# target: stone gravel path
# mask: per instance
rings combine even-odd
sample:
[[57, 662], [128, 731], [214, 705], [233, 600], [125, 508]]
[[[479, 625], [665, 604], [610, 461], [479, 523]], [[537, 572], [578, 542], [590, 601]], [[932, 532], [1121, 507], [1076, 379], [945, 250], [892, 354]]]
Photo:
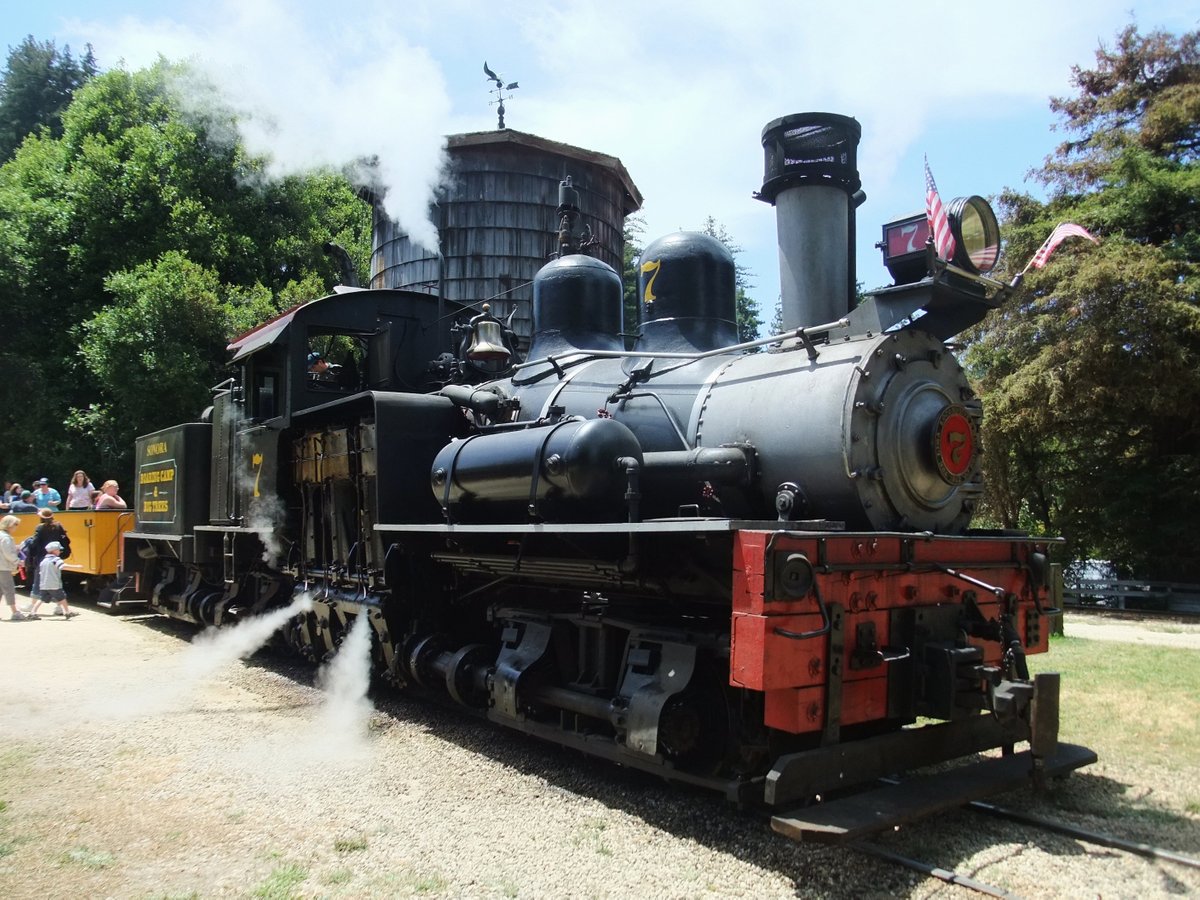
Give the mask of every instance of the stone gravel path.
[[[7, 898], [84, 897], [804, 897], [965, 896], [964, 891], [843, 849], [796, 845], [772, 834], [762, 821], [710, 796], [696, 794], [412, 700], [384, 694], [369, 708], [327, 704], [309, 669], [277, 656], [225, 664], [199, 681], [186, 664], [190, 631], [153, 616], [116, 618], [83, 604], [78, 619], [0, 624], [0, 670], [6, 690], [0, 710], [0, 894]], [[1165, 896], [1200, 892], [1199, 874], [957, 813], [898, 835], [883, 836], [881, 843], [1028, 896]], [[1116, 781], [1136, 791], [1169, 793], [1168, 775], [1105, 772], [1075, 775], [1062, 790], [1085, 792]], [[1182, 843], [1200, 844], [1198, 818], [1166, 805], [1160, 815], [1178, 817]]]

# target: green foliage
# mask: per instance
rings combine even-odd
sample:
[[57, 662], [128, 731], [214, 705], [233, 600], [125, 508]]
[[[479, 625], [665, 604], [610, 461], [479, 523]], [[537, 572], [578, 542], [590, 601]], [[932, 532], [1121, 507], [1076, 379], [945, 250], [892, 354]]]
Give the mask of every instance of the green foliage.
[[1048, 203], [1009, 191], [1000, 197], [1009, 262], [1028, 260], [1057, 222], [1076, 221], [1101, 237], [1100, 247], [1076, 240], [1059, 247], [1047, 268], [1031, 271], [1020, 291], [970, 335], [966, 363], [984, 398], [988, 514], [998, 524], [1064, 535], [1072, 558], [1101, 557], [1143, 577], [1200, 581], [1200, 563], [1191, 538], [1200, 528], [1200, 310], [1196, 296], [1200, 241], [1200, 169], [1194, 156], [1197, 124], [1176, 121], [1200, 90], [1196, 33], [1175, 38], [1159, 33], [1142, 38], [1132, 27], [1121, 33], [1116, 51], [1100, 48], [1097, 70], [1074, 70], [1079, 97], [1052, 102], [1078, 137], [1063, 144], [1040, 175], [1054, 189]]
[[62, 117], [75, 91], [95, 73], [96, 67], [90, 44], [84, 57], [78, 60], [74, 59], [68, 45], [60, 52], [53, 41], [37, 41], [30, 34], [15, 48], [10, 48], [4, 72], [0, 76], [0, 161], [9, 159], [27, 136], [45, 128], [51, 136], [58, 137], [62, 132]]
[[61, 861], [66, 864], [80, 865], [88, 869], [105, 869], [116, 863], [116, 856], [106, 851], [92, 850], [86, 847], [79, 847], [66, 852], [62, 856]]
[[640, 325], [640, 306], [638, 288], [638, 262], [644, 248], [645, 220], [641, 214], [635, 214], [626, 218], [623, 229], [624, 250], [623, 281], [624, 311], [624, 328], [627, 333], [636, 333]]
[[1051, 99], [1051, 110], [1064, 116], [1064, 126], [1076, 136], [1061, 145], [1042, 173], [1045, 180], [1078, 190], [1098, 185], [1129, 149], [1142, 149], [1151, 157], [1180, 162], [1194, 158], [1200, 147], [1200, 31], [1177, 36], [1159, 30], [1143, 36], [1133, 24], [1120, 31], [1114, 47], [1101, 46], [1096, 55], [1096, 69], [1072, 68], [1072, 78], [1080, 93], [1073, 97]]
[[217, 381], [226, 341], [226, 309], [219, 295], [219, 284], [215, 273], [192, 262], [178, 251], [170, 251], [154, 262], [111, 276], [105, 285], [115, 300], [83, 324], [79, 355], [97, 383], [106, 385], [107, 402], [76, 411], [71, 421], [84, 435], [105, 426], [105, 436], [113, 445], [103, 448], [111, 454], [119, 454], [122, 448], [132, 446], [135, 435], [192, 419], [209, 401], [208, 387]]
[[63, 483], [76, 467], [120, 478], [132, 459], [132, 435], [193, 418], [208, 404], [207, 387], [219, 381], [228, 340], [286, 307], [325, 293], [341, 277], [337, 264], [321, 250], [327, 240], [346, 246], [364, 277], [370, 250], [370, 210], [340, 173], [326, 171], [270, 182], [264, 178], [265, 161], [248, 156], [234, 138], [236, 121], [217, 104], [196, 112], [193, 100], [198, 79], [187, 67], [163, 61], [134, 73], [119, 68], [86, 80], [61, 115], [61, 134], [48, 129], [27, 138], [0, 170], [0, 317], [8, 326], [1, 358], [9, 377], [0, 384], [0, 424], [11, 437], [0, 450], [0, 468], [14, 474], [44, 473]]
[[308, 871], [296, 864], [289, 864], [277, 868], [261, 883], [252, 891], [251, 896], [260, 900], [286, 900], [298, 896], [296, 888], [308, 878]]

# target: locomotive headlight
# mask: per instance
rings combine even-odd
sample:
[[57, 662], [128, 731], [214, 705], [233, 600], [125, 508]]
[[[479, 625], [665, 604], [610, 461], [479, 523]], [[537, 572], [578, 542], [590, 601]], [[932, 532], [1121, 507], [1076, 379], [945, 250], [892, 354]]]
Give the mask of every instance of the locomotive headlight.
[[[947, 214], [956, 245], [952, 264], [975, 274], [989, 274], [997, 264], [1000, 250], [1000, 234], [996, 216], [987, 201], [978, 196], [954, 198], [947, 206]], [[883, 252], [884, 262], [897, 284], [914, 283], [929, 274], [926, 244], [929, 237], [928, 223], [923, 211], [887, 222], [883, 227], [883, 238], [876, 246]]]
[[946, 209], [956, 243], [956, 248], [953, 262], [960, 267], [979, 274], [989, 274], [998, 262], [1000, 246], [1000, 235], [996, 216], [988, 203], [978, 196], [953, 199]]

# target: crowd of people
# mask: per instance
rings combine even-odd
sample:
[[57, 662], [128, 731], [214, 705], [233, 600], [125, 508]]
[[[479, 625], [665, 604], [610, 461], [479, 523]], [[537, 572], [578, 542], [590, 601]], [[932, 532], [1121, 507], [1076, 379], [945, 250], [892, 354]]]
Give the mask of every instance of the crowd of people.
[[19, 483], [5, 480], [3, 494], [0, 498], [0, 512], [16, 513], [37, 512], [43, 509], [61, 510], [126, 509], [127, 505], [118, 493], [120, 485], [114, 480], [105, 481], [97, 490], [84, 470], [76, 470], [67, 489], [67, 500], [64, 508], [62, 496], [58, 490], [50, 486], [48, 478], [43, 477], [34, 481], [32, 490], [26, 489]]
[[[81, 568], [67, 562], [71, 552], [69, 534], [55, 518], [56, 513], [93, 510], [124, 510], [128, 506], [119, 493], [119, 483], [109, 479], [97, 490], [84, 471], [78, 469], [72, 477], [64, 508], [62, 495], [43, 477], [34, 481], [34, 490], [26, 490], [19, 483], [6, 481], [0, 505], [0, 597], [9, 608], [11, 621], [35, 621], [41, 618], [39, 611], [45, 602], [54, 605], [54, 614], [68, 620], [78, 614], [70, 609], [63, 583], [63, 569]], [[38, 520], [32, 536], [17, 544], [11, 533], [21, 524], [20, 513], [36, 513]], [[24, 610], [17, 606], [16, 577], [19, 573], [29, 581], [31, 604]]]

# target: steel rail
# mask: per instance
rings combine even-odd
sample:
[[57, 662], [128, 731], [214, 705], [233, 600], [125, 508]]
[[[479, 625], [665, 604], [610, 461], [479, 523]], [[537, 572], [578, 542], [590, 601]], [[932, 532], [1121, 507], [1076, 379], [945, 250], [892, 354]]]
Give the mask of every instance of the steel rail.
[[1189, 857], [1179, 853], [1150, 845], [1090, 831], [1033, 814], [1021, 812], [980, 801], [972, 801], [967, 804], [969, 808], [995, 817], [1039, 827], [1090, 843], [1124, 851], [1149, 858], [1166, 860], [1190, 867], [1200, 869], [1200, 859]]
[[1020, 896], [993, 885], [908, 857], [889, 851], [875, 845], [862, 842], [853, 842], [845, 846], [858, 851], [897, 864], [950, 884], [964, 887], [989, 896], [1011, 900], [1020, 900]]

